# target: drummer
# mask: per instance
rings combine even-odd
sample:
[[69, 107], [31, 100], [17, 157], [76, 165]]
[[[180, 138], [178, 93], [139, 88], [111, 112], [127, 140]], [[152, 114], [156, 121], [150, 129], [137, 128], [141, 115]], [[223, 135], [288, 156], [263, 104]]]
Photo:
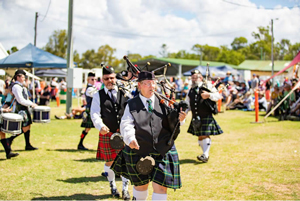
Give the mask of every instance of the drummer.
[[[12, 157], [15, 157], [19, 155], [18, 153], [13, 153], [11, 150], [10, 146], [8, 146], [8, 139], [4, 138], [6, 137], [4, 132], [0, 131], [0, 134], [1, 142], [3, 146], [6, 153], [6, 158], [9, 159]], [[0, 113], [5, 112], [11, 112], [11, 108], [1, 108], [1, 109]]]
[[[95, 127], [99, 130], [99, 140], [97, 154], [96, 158], [99, 160], [105, 161], [104, 170], [107, 174], [107, 178], [109, 182], [111, 190], [112, 197], [120, 197], [120, 193], [117, 189], [115, 179], [115, 174], [110, 168], [113, 162], [117, 155], [120, 150], [112, 149], [110, 145], [110, 138], [113, 133], [119, 132], [120, 121], [124, 111], [125, 105], [129, 97], [125, 97], [123, 91], [118, 89], [116, 82], [116, 75], [113, 68], [108, 66], [103, 68], [103, 76], [104, 88], [99, 91], [100, 92], [94, 94], [91, 106], [91, 118]], [[130, 196], [128, 190], [128, 186], [129, 182], [126, 178], [122, 177], [123, 184], [122, 195], [123, 200], [129, 200]]]
[[[28, 108], [31, 106], [33, 108], [37, 106], [38, 105], [29, 100], [28, 92], [26, 86], [25, 88], [23, 84], [25, 80], [25, 75], [26, 75], [25, 71], [21, 70], [17, 70], [13, 78], [15, 81], [12, 85], [12, 92], [15, 98], [17, 104], [16, 105], [15, 113], [23, 114], [24, 116], [23, 117], [24, 119], [22, 123], [22, 130], [24, 134], [25, 142], [26, 143], [25, 150], [37, 150], [38, 148], [32, 146], [30, 142], [30, 129], [32, 122], [31, 115]], [[16, 135], [9, 138], [8, 137], [10, 146], [12, 145], [13, 139], [20, 135]]]

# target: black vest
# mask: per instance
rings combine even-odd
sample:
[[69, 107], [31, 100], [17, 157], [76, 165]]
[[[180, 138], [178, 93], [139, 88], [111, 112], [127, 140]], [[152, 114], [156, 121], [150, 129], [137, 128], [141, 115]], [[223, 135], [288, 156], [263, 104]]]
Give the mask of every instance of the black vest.
[[146, 156], [150, 153], [156, 152], [161, 154], [163, 156], [169, 151], [174, 144], [173, 140], [170, 146], [167, 144], [171, 137], [171, 133], [168, 129], [167, 112], [168, 112], [163, 104], [162, 105], [156, 96], [155, 101], [153, 112], [149, 113], [146, 109], [139, 96], [137, 96], [132, 99], [128, 101], [129, 110], [131, 114], [134, 119], [135, 131], [135, 135], [140, 148], [139, 150], [135, 149], [132, 150], [141, 156]]
[[[28, 96], [26, 92], [27, 88], [22, 85], [18, 83], [14, 82], [12, 85], [12, 89], [14, 86], [15, 84], [16, 86], [16, 84], [22, 87], [22, 95], [24, 99], [28, 100]], [[16, 111], [25, 110], [29, 109], [28, 108], [27, 106], [24, 106], [20, 104], [17, 100], [16, 98], [15, 100], [17, 104], [16, 105]]]
[[201, 96], [199, 86], [197, 90], [198, 91], [194, 90], [198, 87], [194, 87], [196, 88], [191, 88], [188, 95], [190, 100], [190, 106], [192, 113], [192, 117], [194, 118], [198, 116], [199, 116], [202, 118], [206, 117], [212, 114], [211, 110], [204, 102]]
[[100, 99], [101, 115], [103, 122], [110, 130], [110, 132], [115, 132], [119, 129], [121, 117], [123, 116], [124, 111], [128, 98], [129, 97], [124, 97], [124, 93], [120, 90], [118, 90], [116, 103], [114, 103], [111, 99], [108, 94], [106, 94], [104, 89], [101, 89], [99, 92]]
[[[87, 103], [86, 108], [90, 109], [91, 107], [92, 100], [93, 98], [89, 96], [85, 95], [85, 96]], [[87, 85], [86, 90], [86, 92], [88, 88], [93, 86], [89, 85]]]

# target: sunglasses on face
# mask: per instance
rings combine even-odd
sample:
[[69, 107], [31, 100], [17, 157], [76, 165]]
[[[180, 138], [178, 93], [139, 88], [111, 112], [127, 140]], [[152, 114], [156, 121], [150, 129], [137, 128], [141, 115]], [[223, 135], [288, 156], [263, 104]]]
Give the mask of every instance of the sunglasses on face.
[[108, 78], [103, 78], [103, 80], [108, 81], [110, 78], [110, 80], [114, 80], [116, 78], [112, 77], [106, 77]]

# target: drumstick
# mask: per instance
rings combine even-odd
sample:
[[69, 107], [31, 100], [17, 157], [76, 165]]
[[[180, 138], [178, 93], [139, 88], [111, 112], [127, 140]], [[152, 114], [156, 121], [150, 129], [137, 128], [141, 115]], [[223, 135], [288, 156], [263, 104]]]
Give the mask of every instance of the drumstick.
[[14, 98], [9, 108], [11, 108], [12, 107], [15, 100], [15, 98]]

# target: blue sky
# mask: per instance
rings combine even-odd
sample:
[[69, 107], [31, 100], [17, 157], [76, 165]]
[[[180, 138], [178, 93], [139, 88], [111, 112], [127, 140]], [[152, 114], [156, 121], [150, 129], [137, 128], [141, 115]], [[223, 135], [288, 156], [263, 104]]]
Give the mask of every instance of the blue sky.
[[298, 0], [251, 0], [251, 2], [252, 2], [259, 6], [260, 5], [264, 6], [266, 8], [272, 8], [278, 5], [286, 6], [288, 7], [292, 7], [296, 5], [299, 5], [300, 3]]

